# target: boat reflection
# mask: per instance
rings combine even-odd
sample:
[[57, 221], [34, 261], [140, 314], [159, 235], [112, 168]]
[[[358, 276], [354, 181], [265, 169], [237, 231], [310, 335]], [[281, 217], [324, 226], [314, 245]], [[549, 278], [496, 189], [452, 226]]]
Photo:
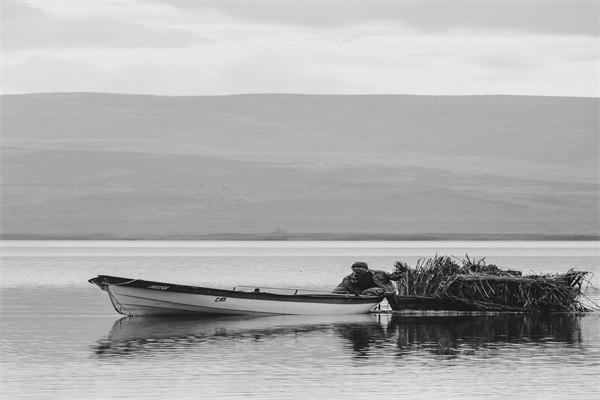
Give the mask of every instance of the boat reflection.
[[94, 346], [95, 353], [100, 356], [108, 356], [129, 355], [135, 353], [146, 353], [171, 348], [181, 348], [212, 340], [243, 339], [260, 340], [272, 337], [278, 338], [285, 335], [298, 335], [315, 332], [329, 332], [338, 325], [344, 325], [361, 326], [374, 324], [380, 326], [376, 314], [359, 314], [357, 315], [329, 316], [324, 315], [310, 316], [288, 315], [263, 317], [237, 316], [207, 317], [203, 318], [193, 317], [161, 317], [155, 316], [125, 317], [115, 321], [107, 338], [99, 340]]
[[353, 357], [358, 358], [369, 357], [373, 352], [386, 346], [386, 343], [390, 342], [392, 333], [389, 329], [385, 329], [386, 322], [390, 319], [385, 316], [380, 316], [378, 321], [368, 324], [355, 324], [341, 323], [334, 327], [337, 334], [348, 344], [352, 352]]
[[536, 354], [543, 345], [548, 352], [555, 348], [569, 346], [573, 348], [581, 347], [582, 338], [581, 329], [581, 319], [585, 316], [574, 314], [508, 314], [504, 313], [488, 314], [438, 314], [394, 315], [384, 324], [340, 324], [335, 327], [336, 332], [343, 339], [355, 358], [396, 356], [402, 357], [408, 354], [427, 354], [449, 358], [467, 355], [485, 355], [488, 350], [515, 348], [514, 344], [519, 344], [518, 348], [525, 354], [530, 351]]
[[396, 339], [397, 355], [423, 350], [437, 355], [452, 356], [463, 354], [472, 354], [479, 350], [506, 347], [512, 344], [522, 344], [521, 349], [525, 350], [529, 347], [547, 344], [576, 345], [582, 342], [581, 327], [581, 320], [584, 316], [580, 314], [507, 314], [499, 313], [490, 315], [434, 316], [406, 316], [398, 315], [391, 318], [387, 331], [387, 335]]
[[586, 316], [575, 314], [499, 314], [472, 315], [406, 315], [372, 314], [337, 316], [293, 316], [253, 317], [234, 316], [203, 318], [125, 317], [115, 322], [107, 337], [97, 342], [93, 347], [96, 356], [124, 356], [138, 354], [150, 354], [163, 351], [188, 349], [203, 343], [233, 346], [238, 344], [264, 340], [294, 340], [299, 337], [320, 342], [322, 347], [341, 346], [352, 358], [403, 357], [409, 354], [454, 357], [489, 354], [489, 350], [502, 349], [512, 351], [516, 349], [524, 354], [569, 347], [575, 349], [582, 348], [581, 319]]

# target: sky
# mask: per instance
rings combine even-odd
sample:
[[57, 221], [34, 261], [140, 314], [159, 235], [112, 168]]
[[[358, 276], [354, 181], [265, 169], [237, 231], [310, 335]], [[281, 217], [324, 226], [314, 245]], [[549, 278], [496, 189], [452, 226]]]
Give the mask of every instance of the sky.
[[360, 0], [45, 0], [0, 0], [1, 30], [1, 58], [0, 93], [63, 92], [105, 92], [168, 95], [214, 95], [244, 93], [370, 94], [415, 94], [438, 95], [505, 94], [600, 97], [600, 0]]

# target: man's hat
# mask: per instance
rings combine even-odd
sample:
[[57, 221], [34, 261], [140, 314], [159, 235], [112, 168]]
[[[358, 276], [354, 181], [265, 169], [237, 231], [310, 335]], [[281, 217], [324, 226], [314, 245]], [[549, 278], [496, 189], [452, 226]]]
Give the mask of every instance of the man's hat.
[[356, 262], [352, 264], [351, 268], [364, 268], [368, 269], [368, 264], [364, 262]]

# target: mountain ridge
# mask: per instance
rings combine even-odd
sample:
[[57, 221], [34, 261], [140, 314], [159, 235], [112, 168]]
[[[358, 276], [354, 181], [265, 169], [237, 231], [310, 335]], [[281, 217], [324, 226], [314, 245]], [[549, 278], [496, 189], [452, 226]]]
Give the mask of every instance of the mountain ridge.
[[357, 232], [364, 235], [448, 235], [463, 231], [467, 234], [599, 235], [598, 139], [599, 98], [495, 95], [478, 96], [248, 94], [215, 96], [167, 96], [85, 93], [3, 95], [0, 99], [2, 117], [1, 230], [2, 236], [36, 235], [40, 237], [82, 235], [121, 237], [204, 237], [208, 235], [261, 235], [281, 229], [315, 236], [329, 232]]

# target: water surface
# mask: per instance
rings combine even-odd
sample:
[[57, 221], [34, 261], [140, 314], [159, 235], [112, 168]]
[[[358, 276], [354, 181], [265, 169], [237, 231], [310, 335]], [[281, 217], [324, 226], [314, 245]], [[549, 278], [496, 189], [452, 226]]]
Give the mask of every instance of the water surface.
[[[375, 268], [389, 270], [398, 259], [414, 264], [417, 258], [436, 254], [486, 256], [488, 262], [527, 272], [564, 272], [570, 268], [599, 271], [600, 253], [597, 242], [3, 242], [0, 269], [1, 367], [1, 398], [149, 398], [246, 398], [276, 399], [287, 398], [364, 398], [503, 399], [507, 397], [541, 399], [591, 398], [599, 396], [597, 377], [600, 370], [600, 314], [457, 314], [428, 313], [401, 315], [303, 316], [188, 318], [123, 318], [114, 312], [105, 293], [85, 281], [94, 275], [105, 274], [227, 288], [242, 284], [332, 289], [346, 273], [352, 261], [363, 260]], [[598, 301], [598, 292], [590, 293]]]

